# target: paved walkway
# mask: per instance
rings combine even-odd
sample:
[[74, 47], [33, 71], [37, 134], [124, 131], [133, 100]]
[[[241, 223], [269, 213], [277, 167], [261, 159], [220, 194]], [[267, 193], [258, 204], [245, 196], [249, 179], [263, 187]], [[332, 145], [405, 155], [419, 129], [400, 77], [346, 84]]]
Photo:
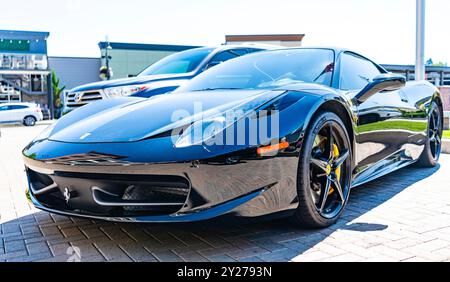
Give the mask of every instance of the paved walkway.
[[352, 191], [348, 207], [338, 224], [328, 229], [311, 231], [297, 228], [288, 219], [269, 222], [241, 221], [228, 218], [199, 223], [179, 224], [119, 224], [58, 216], [39, 211], [29, 205], [24, 194], [26, 182], [19, 150], [45, 127], [38, 126], [33, 128], [11, 127], [1, 129], [0, 146], [0, 261], [236, 261], [450, 261], [450, 155], [443, 155], [440, 168], [430, 169], [407, 168]]

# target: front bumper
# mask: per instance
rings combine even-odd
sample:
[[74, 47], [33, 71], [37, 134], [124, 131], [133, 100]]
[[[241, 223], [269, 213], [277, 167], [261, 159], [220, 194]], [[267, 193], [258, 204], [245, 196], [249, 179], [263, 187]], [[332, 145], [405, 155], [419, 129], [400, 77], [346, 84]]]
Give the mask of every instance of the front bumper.
[[[229, 213], [241, 216], [259, 216], [294, 208], [298, 205], [296, 186], [296, 180], [298, 161], [298, 151], [279, 153], [276, 157], [258, 158], [244, 154], [239, 156], [239, 162], [227, 162], [225, 157], [218, 157], [191, 162], [180, 161], [174, 162], [148, 163], [129, 161], [114, 158], [109, 148], [117, 149], [117, 144], [103, 145], [103, 153], [83, 153], [77, 149], [80, 145], [46, 141], [37, 146], [49, 148], [54, 152], [58, 151], [55, 146], [63, 146], [66, 148], [45, 159], [36, 159], [37, 152], [33, 145], [24, 151], [24, 160], [29, 182], [29, 197], [37, 208], [59, 214], [94, 218], [112, 221], [145, 222], [178, 222], [203, 220]], [[139, 192], [129, 192], [134, 189]], [[120, 151], [126, 155], [125, 150]], [[92, 149], [92, 144], [87, 146]]]

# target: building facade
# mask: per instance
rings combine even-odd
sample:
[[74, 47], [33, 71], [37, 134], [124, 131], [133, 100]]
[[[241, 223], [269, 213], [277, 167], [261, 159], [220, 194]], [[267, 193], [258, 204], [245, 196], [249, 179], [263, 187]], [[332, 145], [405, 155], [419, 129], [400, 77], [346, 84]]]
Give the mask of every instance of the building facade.
[[50, 33], [46, 32], [0, 30], [0, 103], [14, 101], [35, 102], [45, 108], [49, 108], [49, 76], [50, 72], [49, 68], [47, 52], [47, 39]]
[[101, 52], [102, 59], [101, 60], [101, 66], [107, 66], [106, 57], [106, 52], [108, 53], [109, 61], [108, 63], [113, 73], [112, 79], [132, 77], [137, 75], [149, 66], [163, 58], [174, 53], [190, 49], [200, 47], [198, 46], [172, 45], [150, 44], [122, 43], [114, 42], [100, 42], [99, 45]]
[[61, 86], [65, 86], [67, 91], [75, 87], [85, 84], [100, 81], [99, 70], [101, 66], [101, 62], [100, 58], [76, 57], [49, 57], [49, 68], [54, 72], [56, 76], [61, 82]]

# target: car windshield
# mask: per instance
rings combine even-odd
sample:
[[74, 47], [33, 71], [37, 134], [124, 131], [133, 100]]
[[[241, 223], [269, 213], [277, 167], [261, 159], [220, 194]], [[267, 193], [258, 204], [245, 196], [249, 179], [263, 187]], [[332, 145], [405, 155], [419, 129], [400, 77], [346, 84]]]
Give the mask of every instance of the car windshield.
[[173, 54], [164, 58], [157, 62], [152, 65], [139, 74], [139, 76], [143, 76], [165, 74], [177, 74], [188, 73], [194, 71], [199, 65], [214, 49], [212, 48], [197, 48]]
[[188, 84], [183, 87], [179, 88], [176, 92], [202, 91], [220, 89], [268, 89], [302, 82], [323, 84], [330, 87], [334, 68], [334, 51], [327, 49], [304, 49], [298, 49], [271, 51], [257, 53], [238, 58], [224, 63], [199, 75]]

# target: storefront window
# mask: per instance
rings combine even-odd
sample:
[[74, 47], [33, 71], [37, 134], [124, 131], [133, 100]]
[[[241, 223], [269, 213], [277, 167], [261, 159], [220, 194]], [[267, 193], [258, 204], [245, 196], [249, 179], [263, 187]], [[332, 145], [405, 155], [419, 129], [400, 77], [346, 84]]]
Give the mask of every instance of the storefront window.
[[0, 69], [7, 69], [30, 70], [46, 70], [48, 67], [47, 55], [37, 54], [0, 54]]

